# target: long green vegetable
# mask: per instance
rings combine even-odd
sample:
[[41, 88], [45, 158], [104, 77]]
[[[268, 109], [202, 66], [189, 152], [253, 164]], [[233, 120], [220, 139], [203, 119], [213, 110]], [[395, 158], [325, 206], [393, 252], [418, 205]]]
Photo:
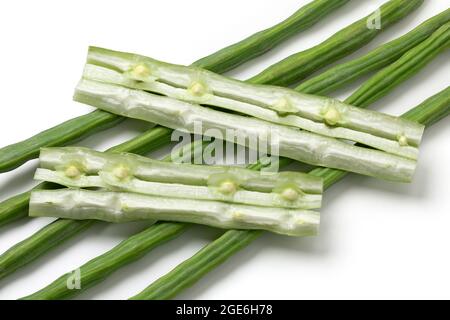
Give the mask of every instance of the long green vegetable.
[[340, 31], [319, 45], [299, 53], [292, 55], [250, 79], [253, 82], [287, 86], [294, 82], [299, 82], [310, 74], [312, 70], [317, 70], [338, 59], [353, 52], [370, 41], [381, 32], [404, 16], [408, 14], [422, 4], [423, 1], [406, 0], [404, 1], [390, 1], [380, 7], [379, 11], [380, 15], [381, 28], [368, 28], [368, 22], [378, 13], [376, 12], [352, 24], [346, 28]]
[[[384, 96], [406, 79], [412, 75], [418, 72], [428, 63], [439, 54], [450, 47], [450, 22], [447, 22], [436, 31], [427, 39], [413, 49], [409, 51], [400, 59], [392, 64], [381, 75], [386, 77], [387, 85], [380, 86], [377, 81], [377, 77], [372, 78], [372, 80], [365, 83], [358, 92], [359, 93], [352, 98], [352, 104], [363, 105], [369, 104], [374, 101]], [[369, 95], [372, 99], [366, 99]]]
[[94, 220], [73, 220], [59, 219], [49, 224], [34, 234], [33, 241], [29, 241], [25, 240], [18, 243], [5, 252], [0, 257], [0, 279], [1, 279], [12, 273], [19, 268], [33, 261], [72, 236], [85, 230], [94, 224]]
[[[139, 55], [91, 47], [89, 53], [83, 76], [88, 82], [82, 81], [79, 87], [86, 83], [93, 81], [142, 90], [198, 105], [212, 106], [246, 115], [277, 124], [293, 127], [323, 136], [357, 142], [405, 158], [416, 160], [418, 155], [418, 147], [424, 129], [422, 125], [378, 112], [366, 110], [347, 105], [336, 99], [304, 94], [287, 88], [253, 84], [240, 81], [219, 75], [203, 69], [170, 64]], [[79, 101], [87, 100], [88, 104], [104, 106], [87, 93], [77, 89], [75, 99]], [[114, 108], [113, 113], [133, 113], [133, 118], [141, 115], [127, 105], [121, 104], [122, 108]], [[177, 117], [174, 108], [182, 108], [177, 105], [170, 110], [174, 115], [170, 119], [170, 124], [160, 123], [171, 128]], [[159, 123], [153, 113], [150, 121]], [[185, 114], [181, 113], [180, 117], [188, 124]], [[117, 88], [117, 93], [110, 93], [116, 98], [119, 94]], [[144, 106], [141, 104], [133, 104], [136, 108]], [[101, 97], [105, 95], [106, 90], [102, 90]], [[123, 91], [121, 97], [128, 99]], [[109, 103], [105, 110], [110, 111]], [[153, 95], [148, 95], [149, 102]], [[173, 101], [173, 99], [162, 99], [168, 101]], [[157, 99], [152, 99], [156, 105]]]
[[[204, 275], [225, 261], [238, 251], [248, 245], [262, 233], [261, 231], [250, 231], [232, 230], [226, 232], [220, 237], [203, 248], [193, 256], [183, 262], [139, 293], [131, 298], [137, 300], [148, 300], [153, 299], [157, 300], [170, 299], [199, 280]], [[448, 88], [427, 100], [418, 106], [412, 109], [403, 115], [405, 118], [422, 123], [428, 126], [450, 114], [450, 86]], [[326, 188], [341, 180], [347, 172], [330, 169], [326, 169], [318, 168], [311, 171], [310, 175], [319, 176], [326, 180]], [[45, 298], [45, 288], [29, 298], [39, 298], [40, 293]], [[51, 291], [50, 285], [47, 290]]]
[[[298, 32], [305, 30], [344, 4], [349, 0], [315, 0], [300, 9], [284, 21], [268, 29], [264, 30], [193, 63], [194, 65], [220, 73], [224, 72], [262, 54]], [[40, 147], [46, 147], [67, 145], [97, 132], [114, 126], [124, 118], [109, 113], [97, 110], [88, 114], [72, 119], [49, 129], [23, 141], [4, 147], [0, 149], [0, 173], [9, 171], [38, 156]], [[407, 12], [403, 12], [394, 19], [399, 20], [411, 11], [407, 9]]]
[[[83, 280], [81, 286], [83, 290], [88, 287], [92, 286], [101, 281], [105, 277], [112, 273], [120, 266], [126, 265], [132, 261], [136, 260], [143, 256], [149, 251], [165, 242], [174, 238], [188, 228], [187, 224], [164, 222], [166, 223], [157, 223], [122, 242], [114, 248], [114, 250], [89, 261], [89, 264], [80, 269], [80, 274]], [[71, 273], [61, 276], [57, 284], [53, 285], [51, 295], [48, 295], [48, 299], [62, 299], [78, 293], [81, 290], [69, 290], [67, 284], [67, 280]], [[76, 221], [76, 224], [89, 223], [85, 221]], [[66, 220], [58, 220], [60, 224]]]
[[[68, 298], [78, 294], [92, 286], [99, 281], [103, 280], [110, 274], [111, 270], [116, 270], [126, 264], [139, 258], [142, 253], [137, 251], [135, 256], [131, 244], [129, 252], [124, 252], [115, 248], [96, 258], [95, 262], [101, 261], [102, 268], [98, 268], [91, 272], [85, 274], [84, 270], [88, 271], [93, 269], [92, 261], [86, 263], [80, 268], [83, 286], [81, 290], [68, 290], [66, 287], [67, 275], [60, 277], [51, 284], [32, 295], [25, 298], [30, 299], [55, 299]], [[215, 266], [221, 263], [238, 250], [244, 247], [258, 236], [262, 232], [258, 231], [239, 231], [233, 230], [225, 233], [221, 242], [212, 243], [207, 250], [212, 254], [199, 260], [199, 265], [192, 268], [196, 272], [188, 273], [192, 270], [185, 271], [183, 267], [175, 274], [181, 278], [186, 278], [185, 282], [180, 281], [181, 286], [174, 290], [168, 288], [168, 292], [163, 292], [165, 297], [170, 297], [171, 292], [176, 293], [176, 290], [180, 290], [191, 285], [203, 275]], [[434, 102], [432, 107], [422, 107], [420, 112], [415, 111], [414, 114], [423, 113], [421, 119], [426, 119], [427, 123], [432, 123], [444, 116], [448, 114], [449, 110], [444, 107], [446, 102], [448, 107], [449, 92], [448, 89], [442, 99], [434, 99], [429, 100]], [[337, 181], [347, 174], [343, 171], [324, 168], [313, 169], [314, 174], [324, 178], [325, 186], [330, 186], [333, 182]], [[392, 71], [386, 68], [374, 76], [381, 85], [385, 80], [384, 73]], [[167, 281], [169, 286], [178, 283], [174, 278], [169, 277]], [[403, 63], [407, 64], [411, 56], [406, 56], [406, 58], [402, 58]], [[164, 279], [161, 279], [161, 288], [164, 289]], [[259, 170], [260, 166], [251, 166], [252, 169]], [[352, 96], [347, 99], [347, 103], [352, 103]], [[202, 267], [205, 261], [211, 263]], [[150, 290], [146, 290], [145, 295], [146, 296]], [[413, 116], [410, 120], [417, 120]], [[129, 259], [125, 262], [123, 257]], [[408, 75], [410, 76], [414, 75], [414, 72]], [[280, 158], [284, 162], [286, 158]], [[221, 250], [215, 250], [218, 246]], [[184, 266], [190, 266], [187, 262]], [[439, 103], [435, 102], [438, 100], [442, 102]], [[345, 73], [342, 77], [346, 77]]]

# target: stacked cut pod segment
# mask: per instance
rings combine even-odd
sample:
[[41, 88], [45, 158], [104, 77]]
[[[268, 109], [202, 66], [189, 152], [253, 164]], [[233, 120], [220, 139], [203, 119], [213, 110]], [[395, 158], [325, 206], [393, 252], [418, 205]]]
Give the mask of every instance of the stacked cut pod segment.
[[[276, 145], [272, 152], [279, 155], [311, 164], [346, 170], [390, 180], [406, 182], [411, 181], [416, 166], [418, 151], [424, 128], [420, 124], [378, 112], [360, 109], [334, 99], [304, 94], [285, 88], [252, 84], [232, 79], [198, 68], [169, 64], [139, 55], [91, 47], [82, 79], [75, 92], [75, 100], [124, 116], [154, 122], [175, 129], [227, 139], [227, 131], [233, 130], [246, 137], [256, 137], [270, 145]], [[235, 140], [230, 142], [245, 144], [249, 139]]]
[[96, 219], [114, 222], [122, 222], [146, 219], [197, 223], [224, 228], [249, 229], [261, 229], [294, 236], [313, 235], [317, 233], [319, 222], [319, 214], [312, 210], [320, 208], [322, 196], [323, 183], [320, 178], [297, 172], [262, 173], [238, 167], [220, 166], [209, 166], [163, 162], [127, 153], [104, 153], [84, 148], [68, 147], [42, 149], [40, 159], [40, 167], [34, 176], [38, 180], [57, 183], [72, 188], [59, 190], [39, 190], [32, 193], [30, 201], [30, 216], [49, 216], [76, 219]]

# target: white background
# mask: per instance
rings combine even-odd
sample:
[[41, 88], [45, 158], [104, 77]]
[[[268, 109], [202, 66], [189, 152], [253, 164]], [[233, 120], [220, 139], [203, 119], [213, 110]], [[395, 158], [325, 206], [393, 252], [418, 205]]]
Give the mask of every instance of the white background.
[[[414, 182], [409, 185], [395, 184], [359, 176], [350, 176], [326, 192], [322, 215], [321, 235], [315, 238], [298, 239], [266, 234], [205, 277], [192, 288], [181, 294], [178, 298], [199, 299], [221, 299], [406, 298], [450, 298], [450, 256], [448, 248], [450, 241], [450, 196], [448, 183], [450, 176], [450, 121], [447, 117], [427, 131], [422, 145], [419, 166]], [[163, 1], [44, 1], [1, 1], [0, 8], [1, 51], [2, 71], [1, 86], [0, 146], [16, 142], [67, 119], [90, 112], [91, 108], [71, 101], [73, 89], [80, 77], [88, 45], [141, 53], [170, 62], [188, 64], [254, 32], [270, 26], [286, 17], [308, 1], [291, 0]], [[98, 225], [68, 241], [40, 259], [0, 282], [0, 298], [13, 299], [36, 291], [59, 276], [111, 248], [122, 240], [143, 228], [141, 223], [123, 225]], [[139, 261], [119, 270], [102, 283], [80, 295], [84, 299], [124, 299], [138, 292], [219, 235], [220, 231], [196, 226], [175, 240], [152, 251]], [[348, 24], [368, 14], [385, 1], [381, 0], [368, 1], [354, 0], [309, 30], [300, 34], [264, 56], [246, 64], [230, 74], [243, 80], [286, 56], [317, 44]], [[372, 108], [399, 115], [449, 85], [450, 61], [448, 51], [437, 58], [415, 77], [375, 104]], [[449, 0], [428, 0], [422, 7], [359, 51], [343, 60], [349, 60], [401, 35], [449, 6]], [[0, 201], [33, 185], [31, 178], [37, 162], [32, 161], [16, 171], [0, 174]], [[103, 149], [133, 136], [145, 129], [145, 125], [130, 121], [86, 140], [80, 144]], [[52, 220], [43, 218], [17, 222], [0, 230], [0, 253], [36, 231]], [[334, 95], [343, 99], [359, 86], [361, 81]]]

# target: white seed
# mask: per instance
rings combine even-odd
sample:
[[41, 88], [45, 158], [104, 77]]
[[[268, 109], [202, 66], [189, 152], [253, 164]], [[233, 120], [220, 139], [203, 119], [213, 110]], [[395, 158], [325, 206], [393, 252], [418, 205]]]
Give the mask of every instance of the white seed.
[[81, 174], [80, 170], [75, 166], [73, 165], [69, 165], [65, 170], [65, 172], [64, 172], [66, 176], [73, 179], [78, 178]]
[[198, 82], [194, 82], [190, 87], [189, 91], [194, 95], [196, 96], [200, 96], [204, 94], [205, 93], [205, 89], [203, 85], [202, 84]]
[[135, 66], [132, 71], [133, 75], [139, 78], [144, 78], [149, 76], [150, 75], [150, 71], [148, 67], [143, 64], [139, 64]]
[[286, 110], [288, 108], [289, 104], [288, 100], [284, 97], [280, 99], [274, 104], [274, 107], [278, 110]]
[[324, 115], [324, 119], [327, 124], [331, 125], [335, 125], [340, 121], [341, 117], [341, 116], [339, 112], [336, 108], [330, 106]]
[[115, 168], [114, 167], [113, 173], [118, 179], [122, 180], [130, 176], [130, 170], [124, 166], [122, 165]]
[[236, 220], [241, 220], [243, 218], [243, 214], [241, 212], [237, 211], [235, 211], [234, 213], [233, 211], [232, 218]]
[[232, 194], [236, 192], [237, 188], [236, 184], [234, 182], [230, 181], [226, 181], [222, 182], [219, 188], [219, 192], [223, 193], [224, 194]]
[[290, 201], [294, 201], [298, 199], [299, 195], [299, 194], [295, 189], [291, 188], [286, 188], [286, 189], [282, 191], [281, 195], [283, 199]]
[[404, 135], [400, 135], [398, 139], [398, 142], [400, 146], [408, 146], [408, 140], [406, 136]]

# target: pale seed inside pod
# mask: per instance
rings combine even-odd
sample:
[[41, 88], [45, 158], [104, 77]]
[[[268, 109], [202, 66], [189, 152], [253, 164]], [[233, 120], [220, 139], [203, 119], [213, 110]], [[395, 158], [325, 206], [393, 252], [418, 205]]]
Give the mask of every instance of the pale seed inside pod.
[[71, 165], [67, 167], [64, 172], [67, 177], [73, 179], [78, 178], [81, 174], [80, 170], [75, 166], [73, 165]]
[[223, 193], [224, 194], [232, 194], [236, 192], [237, 188], [236, 184], [234, 182], [230, 181], [226, 181], [222, 182], [219, 188], [219, 192]]
[[299, 195], [299, 194], [295, 189], [291, 188], [286, 188], [286, 189], [282, 191], [281, 195], [283, 199], [290, 201], [294, 201], [298, 199]]

